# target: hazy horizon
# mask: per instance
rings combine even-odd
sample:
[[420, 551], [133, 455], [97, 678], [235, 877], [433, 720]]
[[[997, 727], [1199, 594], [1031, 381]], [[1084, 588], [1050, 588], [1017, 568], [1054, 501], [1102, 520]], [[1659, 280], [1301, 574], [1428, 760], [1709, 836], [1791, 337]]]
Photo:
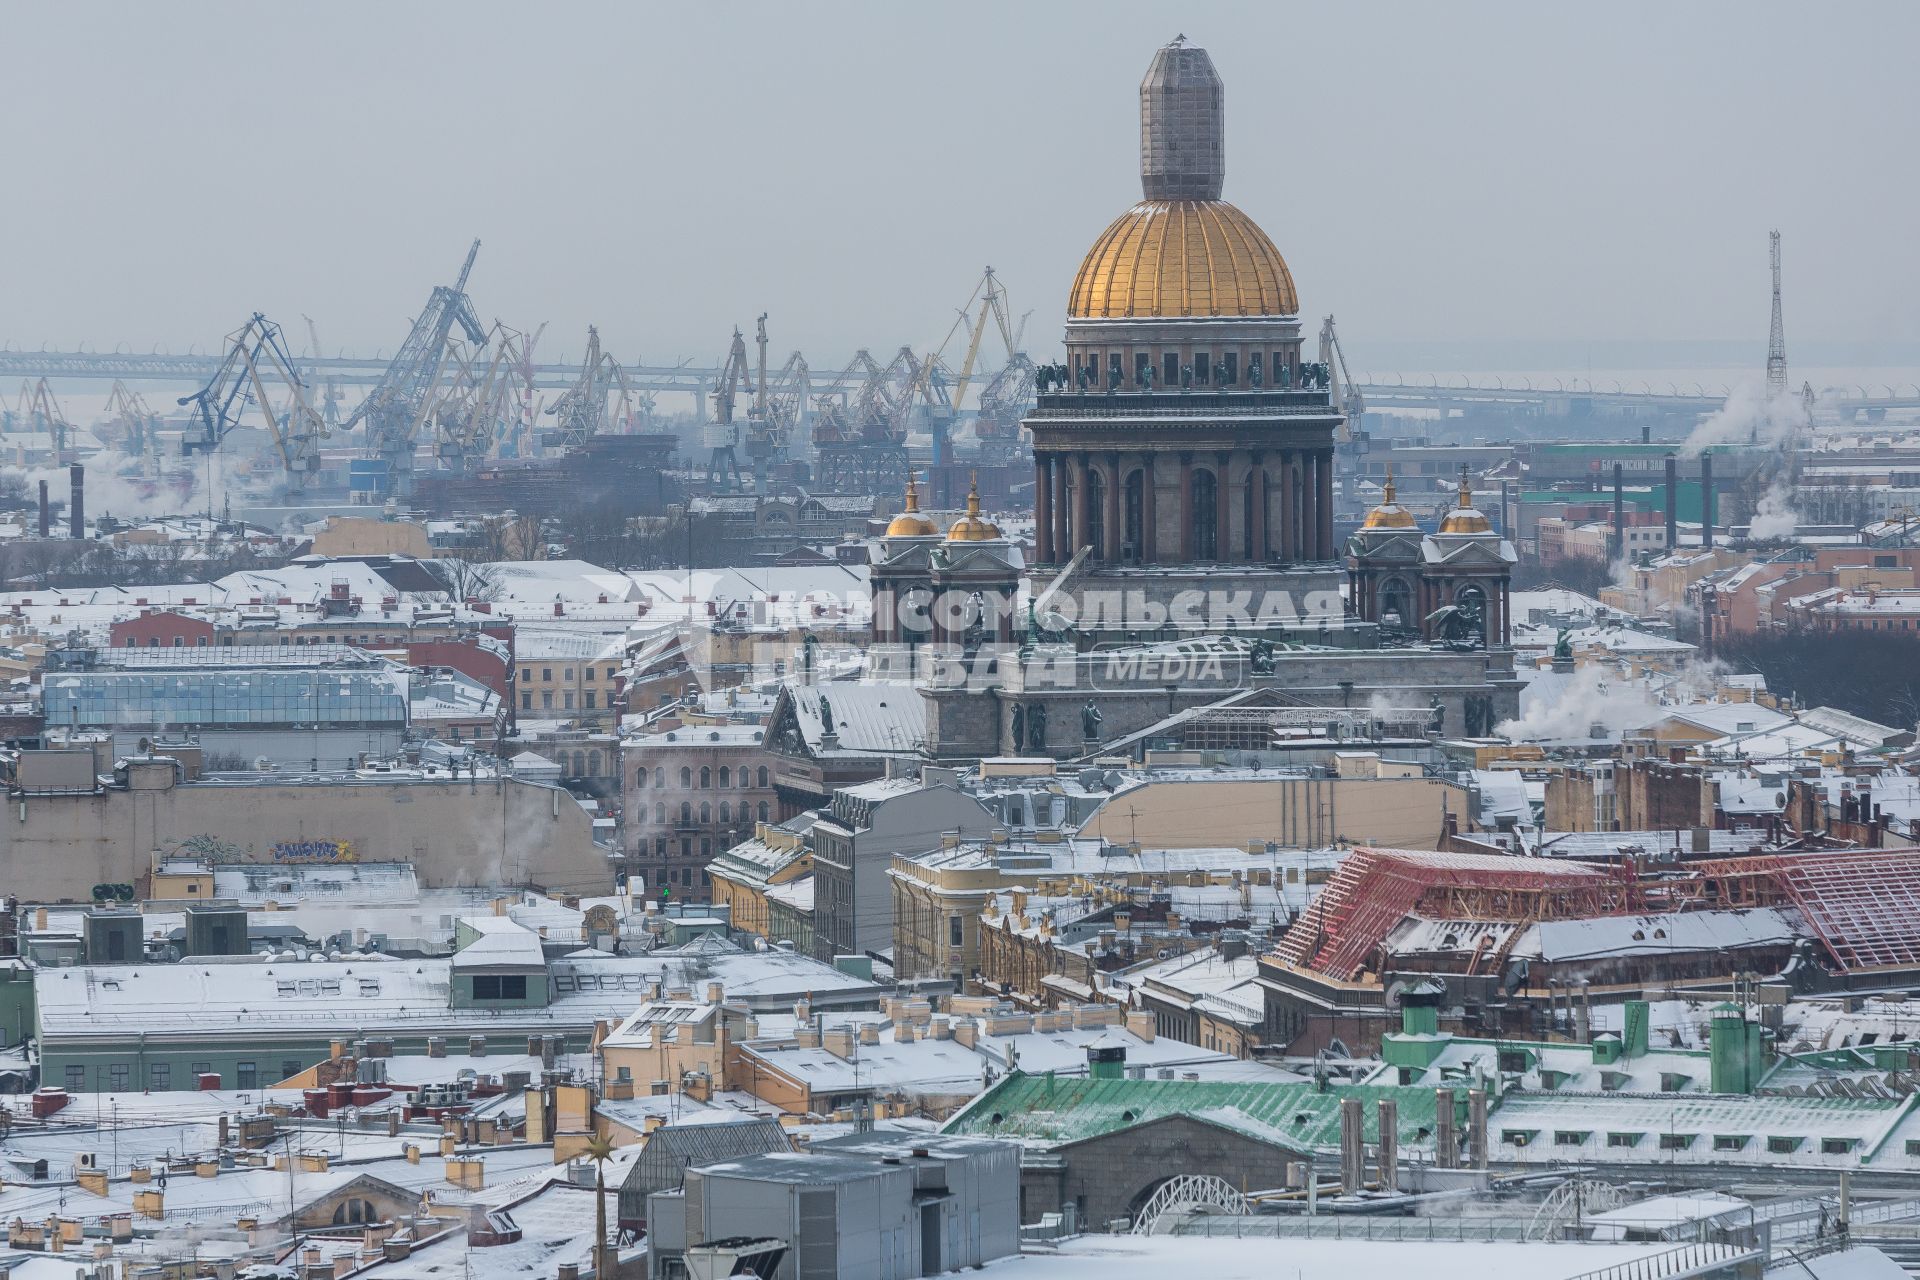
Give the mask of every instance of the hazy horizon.
[[1181, 32], [1211, 52], [1227, 87], [1227, 196], [1266, 228], [1292, 266], [1309, 326], [1333, 311], [1356, 370], [1418, 367], [1396, 353], [1535, 351], [1543, 367], [1578, 367], [1564, 352], [1670, 348], [1670, 362], [1704, 365], [1700, 352], [1765, 350], [1768, 229], [1783, 231], [1788, 355], [1831, 365], [1920, 366], [1920, 252], [1911, 233], [1920, 117], [1908, 103], [1905, 58], [1920, 42], [1920, 8], [1866, 3], [1816, 13], [1783, 4], [1275, 8], [1267, 5], [1003, 4], [511, 8], [485, 2], [454, 6], [9, 6], [13, 187], [0, 215], [9, 260], [0, 341], [14, 347], [211, 349], [257, 309], [283, 324], [298, 351], [312, 315], [326, 350], [393, 351], [433, 285], [450, 282], [472, 238], [484, 241], [469, 287], [482, 318], [547, 329], [542, 357], [579, 356], [589, 322], [625, 363], [717, 360], [733, 331], [766, 310], [776, 361], [797, 346], [823, 371], [855, 349], [937, 344], [988, 262], [1004, 281], [1037, 358], [1057, 352], [1067, 283], [1093, 237], [1138, 196], [1136, 87], [1154, 48]]

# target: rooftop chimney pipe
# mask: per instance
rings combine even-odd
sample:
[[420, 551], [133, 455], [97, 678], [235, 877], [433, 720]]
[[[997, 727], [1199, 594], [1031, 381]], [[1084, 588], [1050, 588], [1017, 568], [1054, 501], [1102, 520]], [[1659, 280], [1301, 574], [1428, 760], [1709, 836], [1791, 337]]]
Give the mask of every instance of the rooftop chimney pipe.
[[39, 536], [44, 539], [50, 536], [51, 529], [51, 513], [48, 481], [44, 478], [39, 481]]
[[1612, 551], [1611, 560], [1618, 561], [1625, 556], [1626, 539], [1623, 506], [1623, 464], [1616, 462], [1613, 466], [1613, 500]]
[[85, 520], [84, 499], [85, 467], [80, 464], [73, 464], [70, 469], [71, 496], [70, 501], [70, 535], [72, 539], [79, 540], [85, 538]]

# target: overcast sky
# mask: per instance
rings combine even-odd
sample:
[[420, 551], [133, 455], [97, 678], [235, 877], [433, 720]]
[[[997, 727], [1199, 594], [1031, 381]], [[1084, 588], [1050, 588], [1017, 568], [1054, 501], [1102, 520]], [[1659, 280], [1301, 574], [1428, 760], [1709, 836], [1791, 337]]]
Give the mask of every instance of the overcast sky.
[[939, 339], [987, 263], [1031, 322], [1027, 346], [1038, 358], [1057, 353], [1066, 289], [1083, 251], [1137, 195], [1137, 85], [1155, 47], [1181, 32], [1210, 50], [1227, 87], [1228, 197], [1264, 226], [1290, 262], [1309, 318], [1333, 311], [1359, 367], [1371, 340], [1766, 339], [1768, 228], [1785, 233], [1788, 342], [1920, 343], [1920, 110], [1910, 64], [1920, 46], [1920, 5], [1909, 3], [1276, 4], [980, 3], [526, 3], [87, 4], [4, 0], [5, 193], [0, 195], [0, 343], [209, 349], [258, 308], [304, 340], [303, 312], [331, 349], [393, 350], [433, 284], [449, 281], [473, 237], [484, 242], [469, 288], [482, 316], [526, 328], [548, 321], [543, 356], [578, 355], [590, 321], [621, 360], [717, 359], [732, 329], [767, 310], [776, 359], [798, 345], [818, 368]]

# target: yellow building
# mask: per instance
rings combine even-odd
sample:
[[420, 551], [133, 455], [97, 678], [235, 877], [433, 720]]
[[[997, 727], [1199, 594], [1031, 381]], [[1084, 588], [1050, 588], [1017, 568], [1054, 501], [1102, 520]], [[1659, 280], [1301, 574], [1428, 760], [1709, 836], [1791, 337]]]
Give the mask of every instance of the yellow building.
[[426, 558], [432, 554], [425, 526], [404, 520], [351, 516], [329, 516], [324, 528], [314, 534], [312, 540], [312, 554], [330, 557], [384, 555]]

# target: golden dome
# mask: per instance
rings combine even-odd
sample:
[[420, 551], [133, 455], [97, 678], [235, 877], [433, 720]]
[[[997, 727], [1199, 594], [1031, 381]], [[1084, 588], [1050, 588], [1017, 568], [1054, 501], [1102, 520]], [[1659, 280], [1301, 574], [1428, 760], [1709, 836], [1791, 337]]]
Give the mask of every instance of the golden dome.
[[966, 514], [951, 526], [946, 536], [948, 542], [962, 542], [995, 540], [1001, 537], [1001, 530], [982, 516], [977, 486], [977, 472], [970, 485]]
[[930, 518], [920, 512], [916, 481], [910, 472], [905, 495], [905, 510], [890, 522], [885, 537], [925, 537], [938, 535], [938, 529]]
[[1438, 531], [1443, 534], [1480, 534], [1493, 532], [1492, 526], [1487, 517], [1473, 506], [1471, 488], [1467, 470], [1464, 464], [1461, 469], [1457, 506], [1444, 517]]
[[1412, 513], [1396, 502], [1396, 491], [1392, 474], [1391, 464], [1389, 463], [1383, 493], [1383, 501], [1369, 512], [1363, 523], [1364, 529], [1402, 529], [1417, 527]]
[[1224, 200], [1147, 200], [1135, 205], [1106, 228], [1085, 257], [1069, 293], [1069, 319], [1111, 319], [1169, 317], [1276, 316], [1298, 314], [1297, 294], [1289, 269], [1274, 244], [1252, 219]]

